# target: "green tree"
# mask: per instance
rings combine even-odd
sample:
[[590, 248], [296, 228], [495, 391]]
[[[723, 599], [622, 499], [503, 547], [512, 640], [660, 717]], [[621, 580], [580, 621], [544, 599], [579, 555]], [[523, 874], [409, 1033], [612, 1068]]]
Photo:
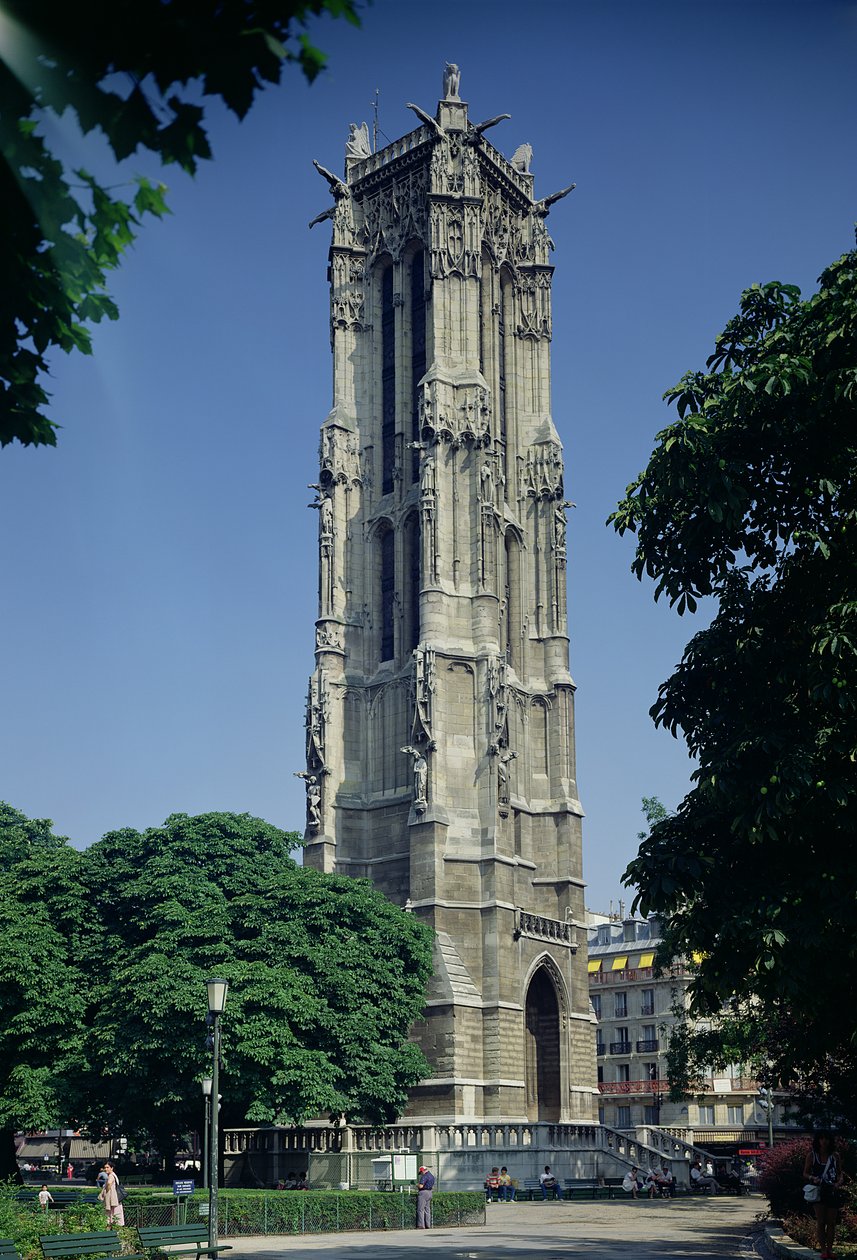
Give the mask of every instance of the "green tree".
[[159, 829], [111, 832], [86, 852], [87, 898], [99, 927], [86, 960], [91, 985], [87, 1045], [90, 1073], [81, 1080], [80, 1111], [114, 1132], [151, 1136], [168, 1159], [184, 1133], [200, 1127], [200, 1080], [211, 1061], [205, 1049], [205, 976], [222, 973], [231, 983], [223, 1030], [223, 1120], [228, 1124], [300, 1121], [324, 1113], [383, 1122], [401, 1112], [407, 1089], [427, 1073], [429, 1067], [407, 1032], [422, 1012], [424, 988], [431, 971], [431, 933], [413, 916], [396, 908], [366, 881], [324, 875], [297, 865], [289, 854], [299, 839], [249, 815], [208, 814], [197, 817], [174, 815]]
[[79, 1069], [86, 999], [77, 960], [86, 923], [86, 911], [79, 878], [80, 856], [64, 839], [53, 835], [49, 820], [32, 820], [0, 801], [0, 1180], [18, 1176], [14, 1140], [15, 1131], [51, 1127], [63, 1112], [65, 1082]]
[[616, 530], [638, 535], [633, 572], [651, 577], [680, 614], [696, 611], [697, 601], [708, 596], [716, 610], [709, 626], [694, 636], [651, 711], [656, 723], [684, 736], [698, 763], [692, 789], [674, 814], [654, 824], [624, 878], [639, 889], [634, 905], [664, 917], [671, 953], [701, 956], [691, 991], [693, 1014], [719, 1012], [727, 1002], [741, 1021], [763, 1016], [777, 1030], [766, 1049], [778, 1080], [824, 1086], [857, 1051], [853, 1013], [857, 996], [857, 849], [854, 843], [857, 736], [857, 254], [851, 251], [823, 272], [818, 292], [803, 301], [798, 288], [780, 283], [757, 285], [743, 294], [739, 313], [719, 336], [705, 372], [690, 372], [667, 395], [679, 418], [660, 434], [653, 456], [611, 518]]
[[100, 132], [117, 162], [143, 149], [164, 165], [174, 163], [190, 174], [211, 152], [204, 124], [206, 102], [216, 97], [240, 119], [247, 114], [259, 89], [279, 82], [284, 65], [295, 62], [311, 81], [324, 66], [324, 57], [305, 34], [309, 20], [325, 13], [358, 24], [357, 0], [119, 0], [63, 5], [48, 0], [6, 0], [0, 19], [0, 206], [3, 210], [0, 237], [0, 443], [56, 444], [56, 424], [44, 414], [50, 398], [42, 383], [52, 349], [91, 351], [90, 325], [119, 314], [106, 289], [109, 272], [117, 266], [145, 216], [166, 213], [165, 186], [142, 176], [134, 181], [125, 200], [85, 169], [69, 171], [42, 131], [47, 111], [73, 113], [84, 133]]

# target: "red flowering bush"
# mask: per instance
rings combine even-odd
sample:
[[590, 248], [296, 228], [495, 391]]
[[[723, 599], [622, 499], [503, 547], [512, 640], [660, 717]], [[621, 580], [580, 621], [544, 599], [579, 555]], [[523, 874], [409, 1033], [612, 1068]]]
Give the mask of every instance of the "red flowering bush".
[[762, 1157], [758, 1187], [768, 1200], [772, 1216], [783, 1219], [789, 1216], [800, 1216], [811, 1211], [803, 1196], [804, 1177], [803, 1172], [806, 1156], [811, 1147], [811, 1140], [806, 1136], [774, 1147]]

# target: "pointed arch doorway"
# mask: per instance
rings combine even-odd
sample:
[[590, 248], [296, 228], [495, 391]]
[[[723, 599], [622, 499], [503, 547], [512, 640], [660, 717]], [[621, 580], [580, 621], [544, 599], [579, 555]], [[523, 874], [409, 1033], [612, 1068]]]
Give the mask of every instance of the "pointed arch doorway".
[[558, 1122], [561, 1117], [561, 1059], [559, 1002], [555, 985], [547, 968], [541, 965], [534, 974], [528, 987], [525, 1008], [525, 1054], [527, 1113], [529, 1121]]

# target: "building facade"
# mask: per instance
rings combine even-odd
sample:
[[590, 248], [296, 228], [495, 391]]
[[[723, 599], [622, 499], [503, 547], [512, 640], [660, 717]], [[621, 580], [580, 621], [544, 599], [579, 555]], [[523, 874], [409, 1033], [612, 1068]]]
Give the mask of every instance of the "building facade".
[[550, 413], [551, 243], [545, 222], [551, 205], [569, 190], [537, 200], [527, 144], [507, 160], [484, 134], [501, 119], [474, 125], [460, 96], [458, 68], [449, 66], [435, 116], [413, 107], [421, 126], [382, 150], [372, 153], [367, 128], [352, 125], [342, 180], [319, 166], [333, 194], [330, 256], [333, 407], [322, 427], [316, 501], [319, 523], [319, 612], [307, 710], [307, 865], [371, 879], [392, 899], [425, 919], [436, 932], [435, 970], [424, 1021], [415, 1031], [434, 1072], [412, 1095], [409, 1116], [547, 1121], [593, 1120], [596, 1094], [593, 1025], [587, 985], [581, 842], [566, 604], [566, 530], [562, 448]]
[[[699, 1094], [680, 1102], [669, 1101], [667, 1054], [671, 1030], [676, 1021], [675, 1007], [685, 1008], [690, 971], [684, 959], [677, 959], [659, 976], [654, 969], [655, 955], [661, 940], [658, 921], [654, 916], [646, 920], [590, 913], [588, 963], [591, 1001], [597, 1021], [596, 1046], [600, 1122], [615, 1129], [638, 1132], [642, 1127], [661, 1126], [714, 1153], [725, 1148], [768, 1144], [767, 1099], [760, 1094], [758, 1082], [738, 1065], [719, 1073], [711, 1072]], [[783, 1098], [775, 1100], [773, 1120], [778, 1139], [795, 1131], [788, 1123]]]

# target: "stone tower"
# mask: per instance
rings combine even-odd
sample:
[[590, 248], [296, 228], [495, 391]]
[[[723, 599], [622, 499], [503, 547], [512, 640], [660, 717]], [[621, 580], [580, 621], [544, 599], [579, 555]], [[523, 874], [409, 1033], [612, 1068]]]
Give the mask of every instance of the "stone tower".
[[595, 1114], [594, 1030], [588, 997], [581, 847], [566, 606], [566, 528], [561, 445], [550, 414], [551, 244], [545, 222], [551, 205], [569, 190], [535, 201], [528, 144], [507, 160], [484, 135], [501, 117], [473, 126], [459, 94], [458, 67], [448, 66], [435, 118], [412, 106], [422, 125], [381, 151], [371, 152], [368, 128], [352, 125], [342, 180], [321, 167], [335, 204], [315, 221], [333, 220], [329, 257], [334, 406], [322, 427], [316, 503], [319, 514], [319, 613], [307, 711], [307, 865], [373, 880], [389, 897], [427, 921], [437, 933], [436, 965], [424, 1021], [414, 1030], [434, 1071], [412, 1094], [408, 1115], [438, 1120], [496, 1119], [590, 1122]]

